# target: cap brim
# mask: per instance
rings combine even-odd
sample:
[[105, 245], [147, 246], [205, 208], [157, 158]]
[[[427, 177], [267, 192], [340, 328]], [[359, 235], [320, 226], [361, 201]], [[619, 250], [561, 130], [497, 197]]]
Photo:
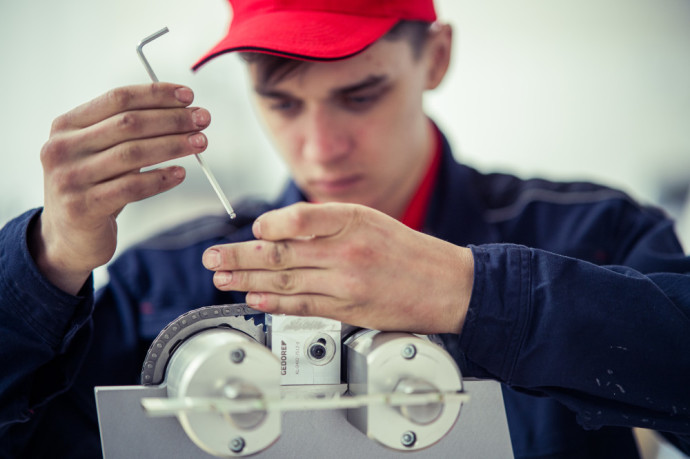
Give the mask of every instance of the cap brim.
[[397, 23], [397, 19], [387, 18], [356, 17], [348, 15], [319, 12], [292, 12], [278, 11], [255, 16], [240, 23], [232, 23], [228, 34], [192, 67], [195, 71], [212, 59], [222, 54], [235, 51], [259, 52], [303, 60], [320, 61], [339, 60], [353, 56], [364, 50], [387, 32]]

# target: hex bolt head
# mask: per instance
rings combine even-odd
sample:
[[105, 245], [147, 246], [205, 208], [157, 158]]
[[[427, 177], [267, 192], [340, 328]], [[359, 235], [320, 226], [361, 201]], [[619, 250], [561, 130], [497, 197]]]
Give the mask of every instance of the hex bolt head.
[[406, 359], [410, 359], [414, 358], [417, 352], [417, 351], [416, 347], [412, 344], [408, 344], [402, 349], [401, 353], [402, 357]]
[[240, 453], [244, 448], [246, 444], [244, 439], [241, 437], [236, 437], [230, 441], [229, 447], [232, 452], [236, 453]]
[[407, 431], [402, 434], [401, 441], [402, 445], [409, 448], [413, 446], [416, 442], [416, 434], [412, 431]]
[[239, 348], [232, 350], [230, 354], [230, 358], [232, 362], [237, 364], [241, 363], [244, 359], [245, 357], [245, 353], [243, 349]]

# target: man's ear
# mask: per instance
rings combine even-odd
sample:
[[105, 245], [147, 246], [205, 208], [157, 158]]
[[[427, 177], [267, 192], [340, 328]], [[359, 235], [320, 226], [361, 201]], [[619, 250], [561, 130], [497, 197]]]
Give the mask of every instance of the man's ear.
[[428, 40], [426, 44], [426, 51], [428, 62], [428, 71], [426, 89], [435, 89], [441, 82], [446, 74], [450, 64], [452, 44], [452, 29], [449, 24], [433, 23], [430, 28]]

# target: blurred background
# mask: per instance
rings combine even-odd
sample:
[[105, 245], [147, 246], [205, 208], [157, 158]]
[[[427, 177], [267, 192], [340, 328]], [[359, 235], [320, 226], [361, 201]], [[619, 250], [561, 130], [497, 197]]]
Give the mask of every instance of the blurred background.
[[[511, 172], [523, 177], [540, 176], [561, 180], [591, 180], [624, 189], [640, 201], [660, 205], [677, 218], [686, 249], [690, 246], [690, 218], [687, 201], [690, 164], [690, 3], [686, 0], [527, 0], [515, 3], [508, 0], [437, 0], [438, 16], [454, 25], [454, 58], [450, 72], [440, 89], [427, 95], [428, 112], [447, 133], [459, 159], [481, 170]], [[140, 40], [167, 25], [171, 31], [146, 47], [146, 54], [160, 79], [189, 85], [196, 91], [195, 103], [210, 109], [214, 120], [207, 132], [211, 144], [204, 157], [231, 198], [247, 194], [270, 198], [281, 190], [286, 172], [252, 113], [245, 71], [237, 56], [227, 55], [211, 62], [194, 75], [189, 67], [226, 32], [231, 12], [226, 0], [121, 0], [117, 2], [77, 0], [18, 2], [3, 1], [0, 11], [0, 75], [4, 108], [0, 113], [3, 146], [0, 173], [0, 225], [22, 211], [42, 204], [42, 178], [39, 153], [55, 117], [117, 86], [149, 81], [134, 49]], [[174, 223], [206, 212], [222, 212], [222, 208], [193, 157], [176, 162], [188, 168], [187, 182], [171, 192], [127, 207], [120, 218], [120, 249]]]
[[[504, 171], [524, 177], [539, 176], [560, 180], [590, 180], [621, 188], [642, 202], [662, 206], [678, 220], [678, 229], [687, 251], [690, 246], [690, 204], [687, 199], [690, 176], [690, 5], [687, 0], [522, 0], [436, 0], [440, 18], [454, 26], [454, 60], [445, 83], [426, 100], [428, 111], [449, 137], [459, 159], [483, 171]], [[278, 194], [287, 174], [252, 113], [244, 68], [236, 57], [228, 55], [212, 61], [194, 75], [189, 67], [226, 32], [231, 12], [225, 0], [87, 0], [13, 2], [2, 0], [0, 11], [0, 85], [4, 110], [0, 111], [3, 162], [0, 168], [0, 225], [29, 208], [42, 205], [42, 178], [39, 153], [55, 117], [117, 86], [149, 81], [134, 49], [141, 39], [168, 25], [170, 32], [146, 47], [146, 54], [160, 79], [190, 85], [196, 92], [195, 104], [209, 108], [213, 117], [205, 159], [230, 197], [249, 195], [268, 198]], [[187, 182], [169, 193], [128, 206], [120, 217], [120, 249], [172, 224], [205, 213], [224, 211], [193, 157], [175, 162], [188, 168]], [[662, 446], [654, 446], [647, 457], [675, 457]]]

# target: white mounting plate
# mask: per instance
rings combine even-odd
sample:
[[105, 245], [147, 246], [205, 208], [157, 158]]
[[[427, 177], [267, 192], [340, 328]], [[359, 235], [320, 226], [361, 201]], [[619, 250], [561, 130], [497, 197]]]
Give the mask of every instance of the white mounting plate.
[[[282, 413], [282, 435], [270, 448], [250, 457], [263, 459], [288, 457], [349, 459], [353, 457], [398, 458], [402, 455], [407, 458], [478, 457], [489, 459], [513, 458], [512, 450], [500, 384], [494, 381], [463, 379], [463, 388], [470, 397], [463, 405], [458, 421], [451, 431], [438, 443], [421, 451], [403, 453], [389, 449], [368, 438], [347, 421], [345, 410], [292, 411]], [[208, 459], [216, 458], [201, 450], [189, 440], [175, 417], [148, 418], [141, 406], [141, 399], [147, 397], [166, 397], [166, 388], [159, 386], [115, 386], [95, 388], [104, 459], [129, 459], [133, 457], [145, 457], [149, 459], [169, 459], [173, 457]]]

